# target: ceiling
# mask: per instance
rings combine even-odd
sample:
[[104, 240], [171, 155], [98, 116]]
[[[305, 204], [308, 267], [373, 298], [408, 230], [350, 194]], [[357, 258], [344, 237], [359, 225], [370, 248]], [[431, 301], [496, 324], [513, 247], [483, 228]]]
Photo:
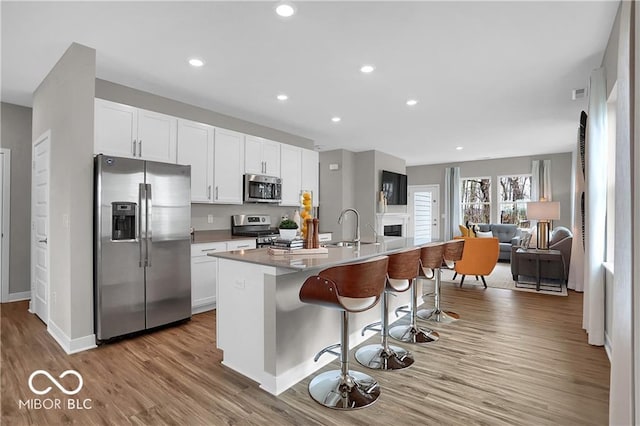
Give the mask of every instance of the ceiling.
[[[312, 139], [320, 151], [341, 148], [356, 151], [375, 149], [402, 158], [411, 165], [566, 152], [574, 148], [580, 109], [586, 109], [586, 98], [572, 101], [571, 90], [585, 87], [591, 70], [600, 66], [619, 2], [610, 1], [528, 2], [364, 2], [296, 1], [297, 15], [286, 20], [274, 14], [274, 2], [1, 2], [2, 101], [30, 107], [33, 92], [73, 41], [97, 49], [97, 77]], [[193, 69], [186, 61], [193, 56], [205, 60], [205, 67]], [[359, 72], [363, 63], [376, 65], [371, 75]], [[405, 105], [409, 97], [420, 101], [415, 107]], [[275, 99], [282, 92], [290, 97], [285, 102]], [[338, 124], [331, 121], [333, 116], [342, 117]]]

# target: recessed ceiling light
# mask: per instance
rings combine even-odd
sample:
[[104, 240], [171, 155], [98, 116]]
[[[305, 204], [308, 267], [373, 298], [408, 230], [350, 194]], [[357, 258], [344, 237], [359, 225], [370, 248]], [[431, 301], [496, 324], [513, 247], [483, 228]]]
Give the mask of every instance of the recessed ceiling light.
[[331, 120], [336, 123], [341, 121], [341, 118], [336, 116], [334, 117], [332, 117]]
[[360, 70], [364, 73], [370, 73], [374, 71], [375, 67], [372, 65], [363, 65]]
[[276, 13], [280, 16], [283, 17], [287, 18], [293, 16], [296, 12], [296, 8], [291, 3], [283, 1], [278, 3], [275, 8]]
[[406, 104], [409, 106], [415, 106], [418, 102], [418, 101], [414, 99], [410, 99], [406, 101]]
[[278, 100], [283, 101], [287, 100], [288, 98], [289, 97], [285, 94], [278, 94], [277, 97]]
[[200, 59], [196, 58], [189, 59], [189, 64], [194, 67], [201, 67], [204, 65], [204, 61]]
[[455, 148], [457, 150], [459, 150], [457, 151], [463, 150], [463, 147], [461, 146], [459, 146]]

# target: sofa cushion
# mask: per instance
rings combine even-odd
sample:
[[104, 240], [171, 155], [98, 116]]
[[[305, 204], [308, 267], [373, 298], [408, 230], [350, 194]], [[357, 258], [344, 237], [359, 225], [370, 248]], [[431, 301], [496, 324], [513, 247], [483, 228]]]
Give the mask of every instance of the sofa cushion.
[[476, 234], [477, 237], [480, 238], [491, 238], [493, 237], [493, 233], [490, 231], [485, 232], [479, 231]]
[[484, 232], [491, 231], [494, 237], [498, 238], [500, 243], [507, 243], [511, 244], [514, 238], [519, 238], [519, 230], [516, 224], [479, 224], [480, 231]]

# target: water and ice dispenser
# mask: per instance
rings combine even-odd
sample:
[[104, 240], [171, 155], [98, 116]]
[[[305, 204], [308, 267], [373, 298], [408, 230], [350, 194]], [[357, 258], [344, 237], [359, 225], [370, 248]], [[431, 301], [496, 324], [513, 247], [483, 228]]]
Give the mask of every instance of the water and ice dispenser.
[[128, 202], [112, 202], [112, 240], [134, 240], [136, 237], [136, 203]]

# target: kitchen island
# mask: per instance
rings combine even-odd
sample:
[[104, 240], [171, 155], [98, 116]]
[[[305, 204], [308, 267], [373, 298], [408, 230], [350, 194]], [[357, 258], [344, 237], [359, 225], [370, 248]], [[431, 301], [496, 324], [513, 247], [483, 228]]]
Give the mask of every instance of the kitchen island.
[[[378, 244], [363, 243], [358, 247], [328, 247], [328, 254], [271, 256], [266, 248], [209, 254], [218, 258], [217, 283], [217, 347], [223, 351], [222, 364], [258, 382], [261, 388], [272, 394], [277, 395], [332, 361], [334, 357], [329, 354], [323, 355], [317, 362], [313, 361], [315, 354], [326, 346], [340, 342], [340, 316], [338, 311], [300, 302], [299, 291], [306, 278], [332, 266], [359, 261], [381, 255], [390, 254], [428, 242], [402, 238], [395, 238]], [[361, 336], [361, 330], [364, 325], [380, 320], [380, 309], [375, 307], [367, 311], [351, 315], [350, 328], [350, 349], [372, 336], [373, 331]], [[410, 301], [410, 292], [403, 292], [391, 300], [390, 311]]]

